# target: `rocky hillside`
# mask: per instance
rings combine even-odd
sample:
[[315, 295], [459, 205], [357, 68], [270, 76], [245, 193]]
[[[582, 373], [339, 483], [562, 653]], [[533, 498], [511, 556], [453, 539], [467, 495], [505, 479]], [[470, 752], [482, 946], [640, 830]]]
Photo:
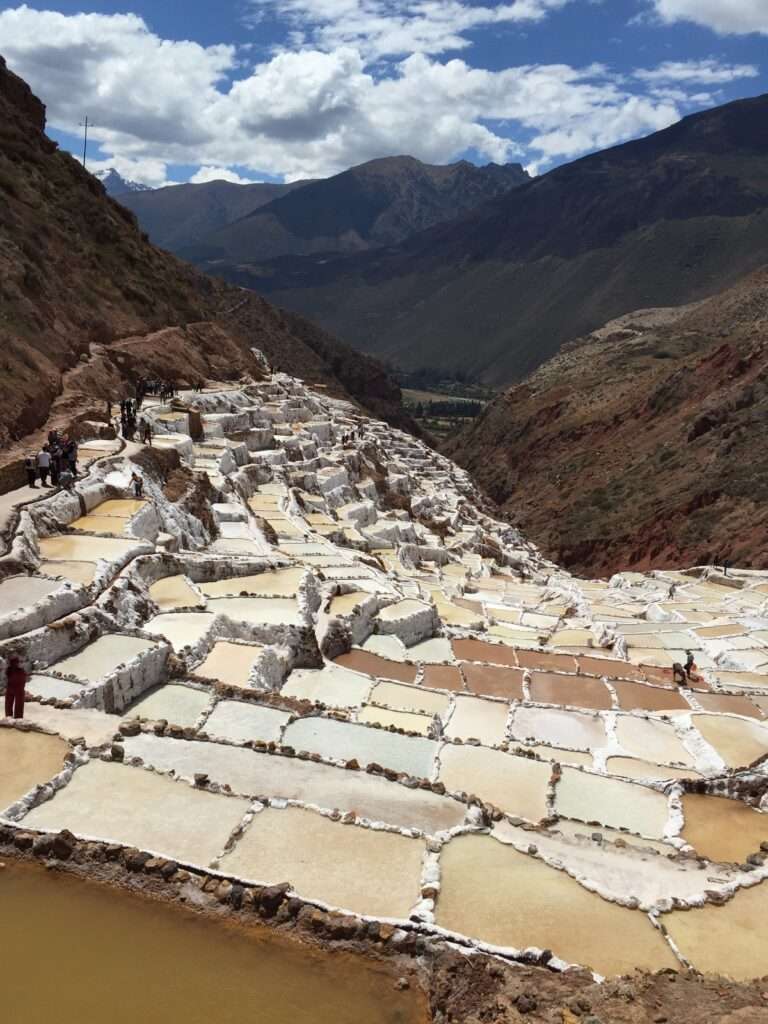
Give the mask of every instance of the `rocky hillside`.
[[563, 343], [633, 309], [701, 300], [768, 262], [768, 95], [692, 115], [664, 131], [554, 169], [451, 222], [407, 239], [398, 246], [345, 258], [284, 257], [237, 278], [309, 317], [360, 349], [383, 356], [409, 370], [426, 366], [469, 373], [491, 384], [511, 383], [553, 355]]
[[[370, 396], [378, 414], [402, 420], [398, 388], [387, 379], [378, 364], [353, 352], [293, 314], [284, 314], [256, 296], [208, 278], [147, 242], [132, 213], [107, 196], [103, 185], [45, 135], [45, 108], [24, 83], [0, 62], [0, 412], [0, 439], [6, 461], [19, 456], [12, 443], [43, 425], [52, 413], [63, 423], [91, 414], [95, 401], [140, 372], [162, 372], [181, 380], [208, 374], [224, 378], [258, 370], [250, 347], [263, 349], [276, 367], [286, 369], [365, 402]], [[167, 331], [162, 343], [142, 344], [142, 340]]]
[[644, 311], [628, 315], [573, 343], [527, 379], [493, 402], [452, 448], [451, 454], [472, 471], [486, 491], [553, 557], [584, 574], [604, 574], [620, 568], [667, 567], [726, 559], [748, 566], [764, 566], [768, 547], [768, 268], [763, 268], [724, 293], [693, 307]]
[[202, 242], [212, 233], [282, 196], [307, 184], [301, 181], [288, 184], [258, 183], [242, 185], [220, 180], [197, 184], [189, 183], [145, 191], [121, 193], [119, 201], [135, 213], [143, 230], [147, 233], [154, 244], [176, 253]]
[[207, 237], [203, 242], [182, 251], [181, 255], [226, 276], [246, 272], [249, 264], [288, 254], [355, 252], [398, 243], [413, 234], [461, 214], [529, 179], [519, 164], [476, 166], [465, 161], [445, 166], [427, 165], [409, 156], [376, 159], [325, 180], [317, 181], [276, 200]]

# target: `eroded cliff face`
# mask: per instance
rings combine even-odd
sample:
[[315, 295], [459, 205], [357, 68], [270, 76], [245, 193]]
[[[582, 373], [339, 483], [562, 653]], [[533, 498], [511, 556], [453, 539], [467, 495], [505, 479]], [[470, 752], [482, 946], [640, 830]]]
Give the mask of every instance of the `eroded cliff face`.
[[725, 558], [754, 566], [761, 564], [768, 549], [768, 456], [766, 446], [768, 434], [768, 270], [762, 269], [725, 293], [694, 307], [629, 314], [573, 344], [522, 383], [499, 397], [450, 450], [476, 477], [489, 494], [549, 554], [585, 574], [602, 574], [620, 568], [666, 567]]
[[[93, 395], [118, 398], [124, 382], [151, 370], [185, 382], [195, 375], [229, 379], [260, 372], [250, 349], [255, 346], [265, 351], [272, 364], [365, 402], [367, 385], [381, 377], [381, 365], [359, 356], [297, 317], [288, 318], [257, 296], [209, 278], [149, 243], [132, 213], [107, 196], [102, 184], [45, 135], [45, 107], [3, 61], [0, 65], [0, 444], [7, 448], [43, 426], [51, 416], [94, 415]], [[376, 413], [402, 420], [398, 389], [390, 384]], [[162, 335], [162, 351], [150, 352], [161, 331], [176, 332]], [[87, 367], [88, 391], [77, 385]]]

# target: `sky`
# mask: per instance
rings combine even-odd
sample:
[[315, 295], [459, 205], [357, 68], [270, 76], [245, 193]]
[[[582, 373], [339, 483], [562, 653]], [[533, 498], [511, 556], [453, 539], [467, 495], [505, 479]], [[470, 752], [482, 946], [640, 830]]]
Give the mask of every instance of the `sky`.
[[7, 6], [0, 0], [0, 52], [48, 106], [48, 132], [65, 148], [81, 154], [83, 117], [90, 120], [88, 167], [94, 171], [114, 166], [124, 177], [155, 187], [186, 180], [283, 181], [327, 176], [376, 157], [407, 154], [438, 165], [465, 158], [477, 163], [520, 162], [534, 175], [590, 152], [659, 130], [696, 110], [768, 91], [768, 0], [427, 0], [123, 0], [119, 3], [63, 0]]

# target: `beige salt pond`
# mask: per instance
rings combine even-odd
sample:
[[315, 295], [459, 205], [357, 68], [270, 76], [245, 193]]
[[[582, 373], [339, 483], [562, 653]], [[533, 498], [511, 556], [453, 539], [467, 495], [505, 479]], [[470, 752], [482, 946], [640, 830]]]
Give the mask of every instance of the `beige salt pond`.
[[[267, 754], [228, 744], [156, 737], [147, 733], [125, 739], [127, 756], [141, 756], [146, 763], [163, 771], [173, 770], [190, 781], [196, 772], [206, 772], [216, 782], [229, 785], [235, 792], [252, 796], [264, 795], [279, 799], [299, 801], [329, 810], [338, 809], [374, 821], [433, 833], [460, 825], [464, 819], [465, 807], [461, 802], [423, 790], [410, 788], [361, 771], [352, 771], [291, 757]], [[214, 726], [218, 732], [225, 732], [229, 726]]]
[[552, 769], [549, 764], [483, 747], [467, 745], [446, 745], [441, 749], [439, 779], [449, 792], [473, 794], [509, 813], [537, 822], [547, 815], [546, 797]]
[[82, 562], [115, 561], [125, 558], [137, 550], [138, 541], [134, 539], [125, 539], [71, 535], [57, 535], [40, 539], [39, 546], [41, 556], [44, 561]]
[[695, 767], [695, 759], [684, 746], [669, 724], [629, 715], [617, 716], [616, 727], [616, 735], [619, 743], [625, 751], [643, 758], [665, 764], [678, 764]]
[[53, 799], [34, 808], [24, 819], [25, 826], [49, 830], [69, 829], [77, 835], [122, 843], [205, 867], [222, 851], [231, 832], [242, 818], [248, 807], [247, 800], [204, 792], [138, 768], [94, 760], [76, 770], [67, 786], [57, 792]]
[[563, 767], [561, 778], [556, 787], [555, 800], [555, 812], [566, 817], [588, 822], [596, 821], [609, 827], [622, 828], [650, 838], [659, 839], [663, 837], [669, 816], [667, 798], [660, 793], [637, 784], [589, 773], [570, 767]]
[[601, 719], [575, 711], [522, 707], [518, 707], [512, 714], [511, 735], [522, 742], [529, 738], [548, 745], [584, 750], [591, 750], [604, 746], [607, 740], [604, 726]]
[[116, 670], [119, 666], [139, 657], [157, 646], [155, 642], [120, 634], [105, 634], [73, 655], [56, 663], [52, 668], [64, 675], [72, 675], [85, 681], [94, 682], [100, 681]]
[[255, 625], [283, 625], [300, 626], [304, 623], [297, 602], [291, 598], [225, 597], [223, 598], [209, 599], [207, 608], [211, 613], [224, 615], [231, 620], [245, 622]]
[[505, 741], [506, 727], [509, 710], [505, 703], [485, 700], [472, 696], [461, 695], [456, 697], [454, 709], [445, 731], [448, 738], [476, 739], [486, 746], [496, 746]]
[[195, 646], [206, 636], [213, 624], [215, 617], [211, 612], [164, 612], [150, 619], [143, 628], [146, 632], [165, 637], [171, 644], [175, 651], [179, 651], [188, 646]]
[[284, 569], [252, 575], [234, 577], [198, 584], [200, 591], [207, 596], [214, 598], [230, 596], [238, 596], [244, 594], [268, 597], [295, 597], [305, 570], [301, 569]]
[[424, 841], [352, 825], [346, 826], [310, 811], [296, 808], [279, 809], [267, 808], [257, 815], [234, 849], [222, 859], [222, 871], [233, 873], [247, 880], [277, 883], [287, 879], [299, 895], [356, 913], [386, 917], [406, 918], [419, 898], [421, 865], [424, 849]]
[[161, 579], [152, 584], [149, 589], [149, 595], [152, 601], [163, 611], [170, 611], [180, 608], [202, 607], [204, 603], [199, 594], [195, 591], [186, 577], [182, 575], [177, 575]]
[[21, 610], [30, 607], [61, 588], [62, 582], [43, 578], [39, 576], [13, 576], [0, 582], [0, 617], [14, 613], [18, 614]]
[[127, 535], [127, 529], [130, 519], [126, 517], [108, 516], [102, 516], [90, 514], [79, 518], [68, 524], [70, 529], [95, 534], [106, 534], [117, 537]]
[[606, 764], [608, 774], [622, 776], [633, 779], [650, 779], [655, 780], [678, 779], [689, 779], [699, 777], [699, 773], [692, 769], [670, 767], [639, 759], [619, 756], [608, 758]]
[[241, 644], [224, 641], [217, 641], [203, 662], [195, 667], [193, 671], [197, 675], [218, 680], [223, 683], [247, 688], [252, 667], [263, 650], [263, 646], [252, 644]]
[[[279, 1024], [423, 1024], [427, 1018], [425, 999], [416, 985], [403, 992], [396, 987], [397, 975], [388, 965], [334, 951], [333, 955], [278, 935], [273, 929], [241, 927], [201, 917], [189, 910], [141, 899], [132, 894], [30, 866], [10, 863], [0, 877], [4, 929], [17, 938], [4, 953], [4, 1000], [18, 1024], [49, 1020], [62, 1024], [77, 1024], [101, 1020], [108, 1005], [111, 1024], [167, 1024], [171, 1021], [189, 1024], [251, 1024], [257, 1019]], [[169, 976], [169, 951], [173, 951], [173, 972]]]
[[62, 578], [76, 585], [89, 586], [93, 581], [96, 570], [96, 562], [84, 561], [42, 561], [38, 568], [38, 572], [46, 576]]
[[348, 615], [365, 602], [371, 599], [371, 593], [364, 591], [357, 591], [350, 593], [341, 595], [334, 597], [331, 601], [329, 610], [331, 615], [335, 616], [342, 615]]
[[449, 706], [449, 697], [445, 694], [412, 686], [391, 682], [383, 681], [375, 684], [370, 695], [370, 702], [399, 710], [416, 712], [432, 716], [436, 714], [444, 716]]
[[210, 701], [210, 694], [190, 687], [176, 684], [167, 684], [157, 688], [143, 696], [122, 716], [127, 719], [136, 717], [151, 720], [165, 719], [169, 724], [190, 727], [194, 725]]
[[768, 727], [759, 724], [751, 719], [704, 714], [693, 714], [692, 721], [703, 737], [717, 752], [729, 768], [745, 767], [768, 753]]
[[[588, 891], [567, 875], [488, 836], [465, 835], [452, 840], [441, 852], [441, 888], [436, 911], [437, 925], [500, 947], [519, 949], [533, 947], [552, 950], [560, 959], [590, 967], [606, 977], [637, 969], [654, 970], [680, 967], [670, 948], [645, 914], [613, 904]], [[611, 937], [621, 936], [621, 941], [607, 941]]]
[[266, 742], [277, 741], [283, 727], [291, 717], [290, 713], [266, 706], [228, 700], [218, 702], [205, 724], [205, 732], [210, 736], [237, 743], [259, 740]]
[[293, 670], [281, 690], [283, 696], [339, 708], [358, 707], [367, 700], [373, 683], [368, 677], [347, 670], [335, 664], [327, 664], [320, 670], [309, 669]]
[[46, 783], [64, 768], [64, 759], [70, 748], [61, 738], [34, 732], [26, 732], [13, 728], [0, 728], [0, 811], [9, 806], [40, 784]]
[[743, 863], [748, 855], [760, 851], [760, 843], [768, 841], [768, 814], [759, 812], [740, 801], [722, 797], [689, 793], [683, 796], [684, 825], [682, 838], [693, 846], [700, 855], [716, 862]]
[[416, 733], [427, 737], [433, 717], [423, 714], [401, 711], [369, 705], [363, 705], [357, 716], [357, 721], [361, 723], [379, 725], [386, 728], [392, 726], [403, 731]]
[[[710, 974], [724, 975], [738, 981], [745, 981], [768, 975], [768, 884], [764, 881], [759, 885], [741, 890], [729, 901], [722, 906], [711, 905], [687, 911], [677, 911], [661, 916], [662, 923], [684, 957], [699, 971]], [[755, 1020], [760, 1019], [761, 1011], [755, 1011]]]
[[283, 742], [297, 750], [306, 750], [330, 759], [347, 761], [355, 758], [362, 767], [374, 763], [421, 778], [430, 778], [438, 745], [434, 741], [420, 737], [410, 737], [363, 725], [354, 724], [317, 717], [299, 719], [288, 725], [284, 733]]

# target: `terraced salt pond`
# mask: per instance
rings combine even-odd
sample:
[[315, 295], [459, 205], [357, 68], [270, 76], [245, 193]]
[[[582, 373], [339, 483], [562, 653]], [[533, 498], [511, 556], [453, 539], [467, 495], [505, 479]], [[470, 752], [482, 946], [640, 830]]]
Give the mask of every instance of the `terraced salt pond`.
[[112, 673], [121, 665], [155, 648], [156, 644], [149, 640], [118, 634], [106, 634], [85, 647], [77, 653], [56, 663], [53, 667], [58, 672], [64, 675], [72, 675], [84, 681], [98, 682]]
[[171, 724], [187, 727], [193, 726], [210, 702], [210, 695], [206, 692], [182, 685], [168, 684], [150, 691], [133, 704], [125, 713], [126, 718], [135, 717], [152, 720], [165, 720]]
[[473, 794], [508, 813], [536, 822], [547, 816], [546, 796], [552, 770], [549, 764], [481, 747], [449, 745], [441, 749], [439, 779], [449, 792]]
[[293, 889], [300, 894], [346, 910], [363, 914], [406, 918], [419, 897], [421, 863], [424, 852], [424, 841], [352, 825], [344, 827], [314, 812], [295, 808], [279, 809], [267, 808], [259, 813], [234, 850], [222, 859], [222, 868], [248, 880], [279, 879], [290, 880]]
[[[170, 907], [63, 875], [11, 863], [0, 874], [0, 896], [5, 934], [16, 937], [4, 952], [3, 998], [18, 1024], [49, 1020], [65, 1024], [100, 1020], [107, 1005], [112, 1024], [167, 1024], [170, 1020], [193, 1024], [250, 1024], [256, 1019], [283, 1024], [427, 1024], [426, 1001], [416, 984], [404, 992], [396, 988], [397, 974], [387, 965], [335, 951], [332, 955], [265, 929], [245, 929], [204, 918], [178, 907]], [[173, 957], [173, 970], [169, 975], [169, 950]]]
[[142, 770], [96, 760], [78, 769], [68, 784], [53, 800], [35, 807], [25, 818], [25, 824], [30, 827], [57, 831], [66, 827], [80, 835], [98, 837], [151, 851], [204, 867], [220, 854], [230, 834], [243, 817], [248, 806], [247, 800], [217, 796]]
[[181, 575], [177, 575], [161, 579], [151, 585], [149, 589], [149, 595], [153, 602], [163, 611], [170, 611], [180, 608], [200, 607], [204, 603], [185, 577]]
[[603, 975], [626, 973], [637, 967], [648, 970], [679, 967], [664, 939], [645, 914], [619, 906], [589, 892], [567, 875], [488, 836], [462, 836], [451, 841], [441, 855], [441, 893], [437, 911], [437, 924], [452, 931], [472, 934], [495, 946], [548, 949], [565, 961], [588, 965]]
[[564, 767], [556, 792], [555, 807], [558, 814], [586, 822], [597, 821], [610, 827], [628, 830], [637, 834], [657, 839], [663, 836], [668, 822], [669, 814], [667, 798], [660, 793], [613, 778], [606, 778], [570, 767]]
[[0, 618], [33, 605], [61, 588], [61, 582], [37, 576], [14, 576], [0, 581]]
[[215, 615], [211, 612], [164, 612], [148, 620], [143, 627], [144, 631], [166, 638], [171, 644], [175, 651], [179, 651], [188, 646], [195, 646], [208, 634], [215, 620]]
[[218, 680], [223, 683], [243, 687], [247, 686], [253, 666], [263, 650], [259, 644], [241, 644], [225, 641], [216, 641], [206, 657], [194, 670], [197, 675]]
[[285, 730], [283, 742], [299, 750], [306, 750], [334, 760], [357, 760], [361, 767], [374, 762], [396, 771], [406, 772], [417, 777], [428, 778], [431, 774], [437, 747], [434, 741], [418, 737], [413, 738], [368, 727], [321, 718], [304, 718], [290, 724]]
[[71, 748], [58, 737], [29, 732], [22, 732], [14, 729], [0, 728], [0, 811], [12, 804], [38, 785], [45, 783], [61, 771], [64, 766], [64, 759]]
[[713, 861], [742, 863], [749, 855], [759, 852], [761, 843], [768, 842], [768, 814], [760, 812], [739, 801], [710, 795], [686, 794], [683, 798], [683, 808], [685, 819], [683, 838], [694, 847], [699, 854]]

